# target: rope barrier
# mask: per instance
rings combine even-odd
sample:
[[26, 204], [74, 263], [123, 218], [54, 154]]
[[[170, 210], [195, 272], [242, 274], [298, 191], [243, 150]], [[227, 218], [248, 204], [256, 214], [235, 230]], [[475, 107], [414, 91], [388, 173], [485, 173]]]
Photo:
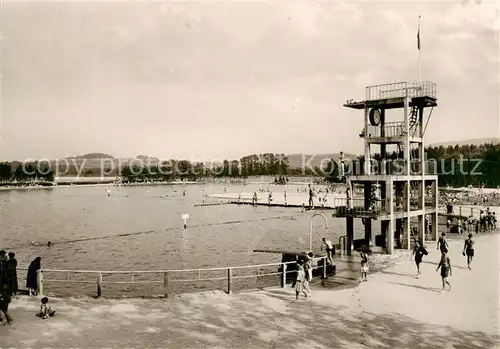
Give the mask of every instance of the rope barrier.
[[[167, 228], [142, 231], [125, 233], [94, 237], [83, 238], [71, 240], [65, 240], [57, 242], [51, 242], [51, 246], [58, 245], [69, 244], [74, 243], [108, 239], [126, 237], [139, 235], [173, 231], [182, 231], [185, 229], [182, 227], [171, 227]], [[200, 228], [214, 226], [228, 225], [244, 223], [250, 223], [254, 222], [275, 220], [284, 219], [291, 219], [309, 214], [309, 212], [304, 212], [304, 213], [293, 215], [284, 215], [271, 217], [267, 217], [258, 219], [240, 220], [219, 222], [193, 225], [190, 225], [189, 228]], [[19, 246], [6, 247], [3, 249], [8, 250], [17, 250], [25, 248], [31, 247], [31, 245], [17, 245]]]

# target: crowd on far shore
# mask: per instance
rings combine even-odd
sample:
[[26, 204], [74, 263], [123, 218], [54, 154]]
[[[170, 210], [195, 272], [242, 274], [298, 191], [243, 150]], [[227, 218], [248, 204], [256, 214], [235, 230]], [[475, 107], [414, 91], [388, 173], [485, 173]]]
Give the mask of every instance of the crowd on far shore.
[[491, 191], [487, 191], [480, 189], [465, 188], [462, 190], [440, 190], [440, 199], [443, 204], [464, 205], [487, 206], [500, 206], [500, 189], [495, 190]]

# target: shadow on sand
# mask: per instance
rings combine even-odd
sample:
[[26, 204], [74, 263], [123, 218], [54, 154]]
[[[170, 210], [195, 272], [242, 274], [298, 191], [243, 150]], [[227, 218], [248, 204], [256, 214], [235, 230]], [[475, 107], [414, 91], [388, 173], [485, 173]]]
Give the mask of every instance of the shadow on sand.
[[392, 282], [388, 282], [391, 284], [403, 286], [410, 287], [427, 291], [434, 292], [439, 292], [442, 290], [439, 288], [433, 288], [420, 286], [416, 285], [400, 283]]
[[[236, 348], [436, 348], [448, 347], [473, 349], [492, 348], [499, 344], [499, 338], [482, 332], [460, 331], [449, 326], [423, 323], [400, 314], [379, 315], [374, 313], [353, 311], [346, 307], [315, 304], [313, 300], [303, 300], [295, 301], [293, 293], [278, 289], [232, 297], [219, 296], [202, 299], [195, 297], [180, 298], [172, 302], [155, 300], [118, 302], [76, 300], [66, 301], [57, 308], [62, 311], [51, 323], [50, 329], [43, 321], [35, 321], [32, 310], [13, 309], [13, 314], [26, 326], [15, 326], [11, 332], [0, 333], [2, 339], [14, 347], [23, 347], [21, 338], [34, 338], [36, 342], [31, 343], [30, 347], [108, 347], [112, 346], [143, 347], [193, 348], [209, 347]], [[70, 325], [78, 331], [58, 330], [58, 328], [68, 329]], [[429, 292], [436, 290], [421, 287]]]
[[[428, 264], [435, 265], [437, 268], [438, 263], [437, 262], [423, 261], [422, 264]], [[452, 265], [452, 268], [460, 269], [465, 270], [469, 268], [462, 266], [461, 266]]]

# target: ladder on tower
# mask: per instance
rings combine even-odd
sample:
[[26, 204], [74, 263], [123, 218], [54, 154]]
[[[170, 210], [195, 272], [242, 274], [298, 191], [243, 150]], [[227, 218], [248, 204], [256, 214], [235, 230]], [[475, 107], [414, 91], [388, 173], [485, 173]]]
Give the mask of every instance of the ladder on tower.
[[[409, 116], [409, 125], [410, 133], [414, 136], [417, 130], [418, 118], [418, 107], [416, 106], [412, 106]], [[404, 123], [401, 126], [401, 136], [405, 136]]]

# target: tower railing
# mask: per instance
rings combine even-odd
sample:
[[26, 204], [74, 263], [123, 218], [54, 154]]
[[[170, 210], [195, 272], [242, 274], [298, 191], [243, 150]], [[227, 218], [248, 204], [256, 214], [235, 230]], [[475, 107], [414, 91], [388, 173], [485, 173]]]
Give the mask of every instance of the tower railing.
[[371, 200], [369, 207], [365, 209], [365, 202], [364, 198], [355, 197], [350, 199], [344, 198], [334, 198], [334, 207], [346, 213], [353, 214], [370, 214], [374, 215], [381, 214], [387, 214], [389, 211], [389, 199], [377, 199]]
[[[405, 136], [405, 125], [404, 121], [399, 121], [395, 122], [387, 122], [383, 127], [379, 126], [368, 125], [367, 132], [364, 128], [361, 133], [365, 139], [378, 138], [385, 137], [383, 138], [401, 137]], [[416, 132], [418, 124], [410, 125], [410, 136], [418, 136], [418, 132]]]
[[416, 82], [400, 82], [378, 85], [374, 85], [366, 87], [366, 100], [376, 100], [396, 98], [403, 98], [407, 96], [411, 98], [418, 97], [427, 97], [436, 98], [436, 83], [429, 81], [420, 81]]
[[[380, 160], [371, 158], [370, 175], [393, 175], [397, 176], [414, 175], [434, 175], [438, 174], [438, 165], [436, 160], [426, 160], [424, 163], [424, 173], [422, 173], [422, 166], [419, 159], [417, 158], [410, 160], [410, 171], [408, 174], [406, 164], [407, 162], [402, 159], [394, 159]], [[363, 176], [367, 174], [362, 161], [346, 163], [345, 174], [348, 176]]]

